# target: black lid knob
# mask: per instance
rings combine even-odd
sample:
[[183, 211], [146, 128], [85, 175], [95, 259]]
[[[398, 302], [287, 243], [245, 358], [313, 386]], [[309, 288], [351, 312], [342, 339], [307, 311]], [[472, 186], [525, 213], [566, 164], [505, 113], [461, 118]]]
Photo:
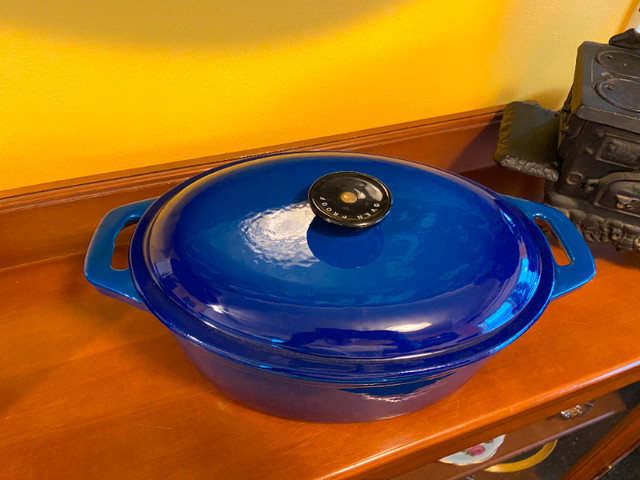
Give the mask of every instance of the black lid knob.
[[382, 220], [390, 210], [392, 203], [391, 193], [384, 183], [372, 176], [356, 172], [336, 172], [324, 176], [317, 180], [311, 187], [308, 195], [311, 208], [317, 216], [331, 223], [354, 228], [365, 228], [376, 224]]

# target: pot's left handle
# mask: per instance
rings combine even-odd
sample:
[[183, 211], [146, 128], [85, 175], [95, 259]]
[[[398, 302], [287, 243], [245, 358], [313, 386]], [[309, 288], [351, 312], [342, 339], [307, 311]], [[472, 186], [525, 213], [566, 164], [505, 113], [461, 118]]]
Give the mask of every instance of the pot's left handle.
[[510, 202], [532, 219], [540, 218], [550, 225], [569, 258], [569, 264], [565, 265], [554, 264], [555, 277], [554, 287], [551, 298], [556, 298], [569, 292], [591, 280], [596, 272], [594, 260], [589, 248], [581, 234], [572, 222], [560, 211], [552, 207], [513, 197], [503, 196]]
[[147, 309], [134, 285], [129, 268], [122, 270], [114, 268], [111, 263], [115, 247], [115, 239], [121, 231], [128, 226], [137, 223], [147, 209], [155, 199], [150, 199], [118, 207], [111, 211], [102, 219], [93, 236], [86, 254], [84, 268], [85, 277], [99, 292], [144, 310]]

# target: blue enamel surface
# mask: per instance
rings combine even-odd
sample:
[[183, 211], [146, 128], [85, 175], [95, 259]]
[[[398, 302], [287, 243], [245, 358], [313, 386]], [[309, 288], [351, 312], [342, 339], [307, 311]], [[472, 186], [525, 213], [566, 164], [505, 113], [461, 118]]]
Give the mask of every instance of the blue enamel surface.
[[84, 272], [87, 279], [100, 292], [141, 309], [146, 310], [145, 305], [142, 301], [138, 292], [133, 284], [130, 269], [114, 269], [111, 262], [114, 252], [117, 235], [126, 227], [137, 222], [153, 202], [154, 200], [150, 199], [119, 207], [109, 212], [102, 220], [98, 226], [88, 248], [85, 258]]
[[596, 272], [595, 262], [586, 243], [580, 233], [566, 216], [556, 209], [549, 206], [543, 205], [517, 198], [508, 197], [508, 201], [515, 205], [518, 209], [533, 219], [536, 218], [544, 220], [551, 226], [568, 257], [570, 263], [566, 265], [559, 265], [555, 262], [554, 271], [555, 282], [552, 299], [564, 295], [581, 286], [593, 278]]
[[[381, 157], [346, 154], [294, 154], [268, 157], [204, 173], [176, 187], [162, 197], [121, 207], [110, 212], [97, 228], [86, 256], [85, 275], [101, 292], [152, 312], [167, 326], [196, 367], [221, 390], [252, 407], [276, 415], [312, 421], [349, 422], [387, 418], [419, 409], [451, 393], [483, 366], [490, 356], [515, 340], [537, 320], [551, 298], [567, 293], [590, 279], [595, 271], [592, 257], [582, 237], [567, 218], [554, 209], [519, 199], [502, 197], [455, 175], [407, 162]], [[337, 169], [360, 170], [379, 177], [393, 189], [394, 214], [375, 227], [359, 231], [344, 229], [314, 218], [305, 210], [303, 181]], [[123, 227], [138, 221], [129, 252], [130, 270], [116, 270], [110, 265], [115, 239]], [[545, 236], [532, 219], [542, 218], [550, 224], [570, 258], [569, 266], [556, 265]]]
[[[457, 352], [481, 345], [490, 349], [506, 343], [533, 320], [548, 301], [553, 278], [553, 270], [541, 281], [542, 264], [549, 261], [528, 221], [504, 199], [471, 182], [439, 170], [404, 161], [366, 155], [317, 153], [280, 155], [241, 163], [200, 176], [163, 197], [144, 220], [144, 234], [135, 235], [132, 254], [135, 278], [152, 311], [178, 327], [180, 333], [214, 349], [225, 343], [233, 346], [225, 355], [261, 357], [253, 348], [284, 351], [284, 359], [275, 360], [265, 353], [260, 367], [293, 369], [296, 362], [314, 364], [303, 355], [322, 356], [324, 364], [335, 359], [389, 359], [428, 354], [461, 362]], [[320, 176], [339, 170], [359, 171], [377, 177], [390, 188], [395, 203], [385, 221], [370, 229], [358, 232], [322, 223], [314, 217], [306, 200], [308, 187]], [[541, 282], [549, 285], [540, 291]]]

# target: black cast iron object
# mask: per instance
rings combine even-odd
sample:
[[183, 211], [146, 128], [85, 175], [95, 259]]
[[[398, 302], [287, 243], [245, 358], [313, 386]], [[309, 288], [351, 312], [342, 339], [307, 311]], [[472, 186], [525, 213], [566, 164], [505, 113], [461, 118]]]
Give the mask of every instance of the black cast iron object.
[[633, 29], [611, 38], [609, 45], [585, 41], [578, 49], [573, 86], [560, 112], [551, 111], [533, 103], [514, 102], [506, 106], [500, 129], [498, 146], [494, 156], [495, 160], [504, 167], [546, 179], [544, 202], [560, 210], [571, 219], [588, 241], [611, 242], [619, 249], [640, 250], [640, 34]]

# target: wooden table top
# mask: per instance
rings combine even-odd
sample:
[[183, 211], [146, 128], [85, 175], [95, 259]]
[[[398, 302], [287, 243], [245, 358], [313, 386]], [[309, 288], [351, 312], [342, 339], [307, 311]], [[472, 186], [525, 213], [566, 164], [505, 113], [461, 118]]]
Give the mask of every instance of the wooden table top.
[[[103, 184], [89, 183], [67, 194], [64, 186], [37, 195], [5, 200], [0, 222], [0, 238], [8, 247], [0, 253], [0, 337], [0, 478], [5, 479], [266, 479], [384, 479], [403, 473], [449, 454], [539, 420], [640, 379], [640, 252], [617, 252], [608, 244], [592, 245], [598, 271], [594, 280], [575, 292], [552, 301], [535, 325], [514, 343], [498, 353], [456, 393], [418, 412], [389, 420], [360, 424], [317, 424], [287, 420], [255, 412], [221, 394], [197, 372], [164, 327], [154, 316], [97, 293], [83, 277], [83, 246], [103, 213], [117, 205], [159, 194], [190, 169], [131, 178]], [[490, 165], [499, 121], [498, 111], [488, 109], [457, 117], [440, 119], [326, 144], [326, 148], [396, 155], [458, 171]], [[539, 181], [492, 166], [470, 173], [471, 177], [499, 192], [532, 198], [542, 190]]]
[[[399, 418], [364, 424], [313, 424], [282, 419], [255, 412], [222, 395], [195, 370], [162, 324], [153, 316], [97, 293], [83, 278], [83, 255], [79, 254], [6, 269], [0, 275], [0, 367], [0, 478], [141, 478], [302, 479], [385, 478], [521, 426], [640, 379], [640, 253], [617, 252], [608, 245], [593, 245], [598, 272], [594, 280], [574, 293], [553, 301], [533, 327], [522, 337], [499, 353], [461, 389], [433, 406]], [[495, 187], [495, 175], [486, 174], [484, 179]]]

